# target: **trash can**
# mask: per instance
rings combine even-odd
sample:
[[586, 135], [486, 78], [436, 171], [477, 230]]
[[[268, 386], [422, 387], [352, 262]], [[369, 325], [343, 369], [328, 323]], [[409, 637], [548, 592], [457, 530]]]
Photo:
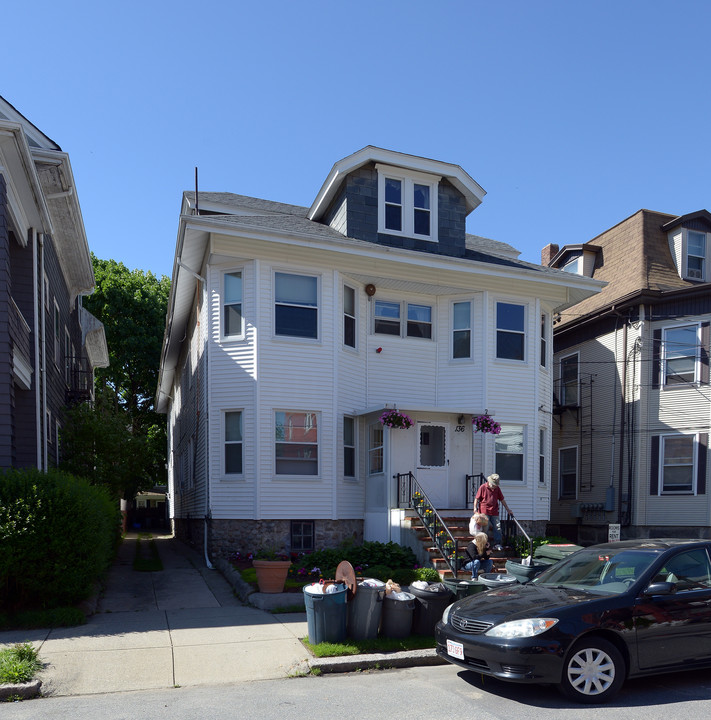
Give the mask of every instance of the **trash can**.
[[381, 632], [384, 637], [395, 638], [401, 638], [409, 636], [411, 632], [413, 616], [415, 604], [415, 595], [406, 592], [386, 594], [383, 604], [381, 626]]
[[[306, 611], [309, 643], [314, 644], [325, 642], [339, 643], [345, 641], [347, 616], [346, 599], [347, 587], [341, 584], [325, 585], [315, 583], [304, 587], [303, 591]], [[329, 586], [337, 589], [329, 591]]]
[[487, 589], [505, 587], [517, 583], [517, 578], [513, 575], [506, 573], [486, 573], [479, 575], [479, 582], [483, 584]]
[[519, 560], [507, 560], [505, 566], [507, 573], [514, 575], [519, 583], [525, 584], [549, 567], [549, 563], [532, 563], [529, 565], [525, 565]]
[[385, 593], [385, 583], [376, 579], [366, 579], [357, 584], [357, 590], [352, 599], [347, 602], [347, 636], [359, 640], [377, 638], [378, 630], [380, 624]]
[[406, 591], [415, 596], [415, 604], [412, 625], [412, 633], [418, 635], [434, 635], [435, 624], [440, 620], [445, 609], [448, 605], [455, 601], [456, 596], [450, 589], [441, 582], [428, 584], [426, 588], [420, 588], [410, 585]]
[[448, 578], [443, 580], [444, 585], [454, 594], [456, 599], [459, 600], [487, 589], [485, 585], [477, 580], [467, 580]]

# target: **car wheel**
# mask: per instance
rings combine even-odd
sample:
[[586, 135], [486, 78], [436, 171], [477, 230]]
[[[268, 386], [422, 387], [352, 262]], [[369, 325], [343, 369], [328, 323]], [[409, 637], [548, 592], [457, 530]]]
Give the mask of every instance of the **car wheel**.
[[569, 698], [582, 703], [602, 703], [608, 701], [618, 692], [624, 681], [626, 672], [625, 662], [619, 650], [607, 640], [596, 636], [578, 641], [571, 649], [565, 662], [560, 690]]

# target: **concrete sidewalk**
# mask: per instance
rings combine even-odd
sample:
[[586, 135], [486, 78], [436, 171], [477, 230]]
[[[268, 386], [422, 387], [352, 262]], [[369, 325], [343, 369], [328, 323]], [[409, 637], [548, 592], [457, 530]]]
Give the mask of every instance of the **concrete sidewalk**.
[[132, 570], [137, 535], [133, 533], [126, 537], [108, 577], [106, 590], [98, 600], [97, 611], [84, 626], [46, 630], [1, 632], [0, 647], [27, 641], [38, 648], [47, 667], [41, 674], [43, 695], [78, 695], [206, 684], [231, 683], [284, 677], [309, 671], [309, 653], [298, 639], [307, 635], [306, 613], [273, 615], [242, 603], [235, 595], [232, 587], [218, 571], [204, 568], [204, 559], [183, 543], [169, 536], [154, 536], [164, 568], [163, 572], [143, 573]]

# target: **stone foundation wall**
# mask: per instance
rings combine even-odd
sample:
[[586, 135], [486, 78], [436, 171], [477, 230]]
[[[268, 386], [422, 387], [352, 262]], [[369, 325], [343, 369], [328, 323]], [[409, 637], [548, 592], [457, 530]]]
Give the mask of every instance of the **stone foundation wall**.
[[[249, 553], [254, 552], [260, 548], [273, 548], [278, 551], [291, 552], [291, 520], [211, 520], [209, 532], [209, 550], [211, 558], [226, 558], [233, 552]], [[315, 550], [336, 547], [346, 539], [360, 545], [363, 541], [363, 520], [314, 520], [314, 546]]]

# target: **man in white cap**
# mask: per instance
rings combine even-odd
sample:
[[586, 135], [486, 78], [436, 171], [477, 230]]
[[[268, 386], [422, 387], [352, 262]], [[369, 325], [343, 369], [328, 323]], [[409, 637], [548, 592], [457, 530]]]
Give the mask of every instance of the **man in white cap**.
[[499, 474], [493, 474], [487, 477], [487, 482], [482, 484], [478, 490], [474, 502], [473, 510], [487, 516], [489, 520], [489, 532], [490, 538], [494, 544], [494, 550], [501, 550], [502, 535], [499, 514], [499, 503], [502, 503], [508, 512], [510, 517], [514, 517], [504, 498], [503, 494], [499, 486]]

